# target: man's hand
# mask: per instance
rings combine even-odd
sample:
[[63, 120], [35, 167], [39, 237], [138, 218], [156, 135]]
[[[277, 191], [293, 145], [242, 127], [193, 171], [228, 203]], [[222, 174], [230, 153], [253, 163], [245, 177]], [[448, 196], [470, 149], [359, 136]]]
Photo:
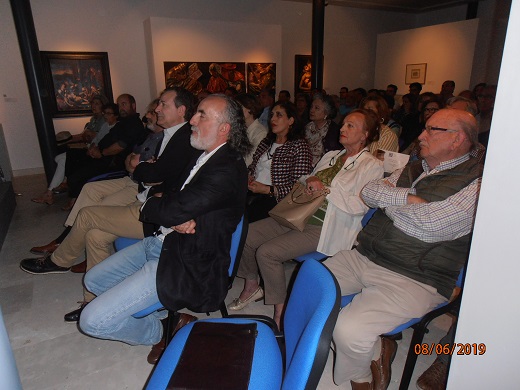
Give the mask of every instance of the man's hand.
[[92, 158], [98, 159], [102, 157], [99, 147], [97, 145], [93, 145], [88, 149], [87, 154]]
[[140, 154], [130, 153], [125, 160], [125, 167], [128, 172], [133, 173], [133, 172], [139, 163]]
[[178, 233], [183, 234], [194, 234], [195, 230], [196, 222], [192, 219], [182, 224], [175, 226], [171, 228]]
[[416, 195], [414, 195], [408, 194], [407, 199], [407, 204], [413, 204], [428, 203], [427, 201], [420, 197]]

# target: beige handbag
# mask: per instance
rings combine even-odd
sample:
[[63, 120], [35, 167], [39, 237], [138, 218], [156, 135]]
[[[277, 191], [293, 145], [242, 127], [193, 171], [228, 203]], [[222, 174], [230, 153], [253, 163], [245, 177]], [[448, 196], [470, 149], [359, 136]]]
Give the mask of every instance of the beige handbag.
[[299, 182], [296, 182], [289, 194], [282, 199], [269, 213], [270, 216], [282, 225], [302, 232], [308, 220], [318, 209], [323, 202], [327, 194], [331, 191], [327, 188], [321, 191], [308, 194], [305, 186]]

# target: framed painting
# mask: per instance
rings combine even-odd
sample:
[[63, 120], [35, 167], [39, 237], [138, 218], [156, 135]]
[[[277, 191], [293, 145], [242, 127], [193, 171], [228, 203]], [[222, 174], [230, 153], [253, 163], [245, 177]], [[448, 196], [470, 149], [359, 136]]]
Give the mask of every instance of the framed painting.
[[312, 89], [311, 79], [312, 61], [312, 55], [295, 55], [295, 61], [294, 84], [294, 91], [295, 95], [298, 93], [310, 93]]
[[409, 85], [415, 82], [417, 82], [421, 84], [425, 84], [426, 80], [426, 75], [427, 63], [421, 63], [417, 64], [407, 64], [406, 67], [405, 84]]
[[50, 98], [53, 117], [91, 116], [89, 100], [95, 95], [101, 94], [107, 97], [109, 101], [113, 101], [112, 90], [107, 52], [58, 52], [42, 51], [41, 55], [46, 85]]
[[205, 89], [211, 93], [223, 93], [227, 87], [234, 87], [238, 93], [244, 93], [246, 90], [245, 67], [245, 62], [198, 62], [182, 61], [180, 62], [164, 62], [165, 83], [167, 87], [177, 86], [185, 88], [196, 95]]
[[276, 85], [276, 63], [247, 63], [247, 91], [252, 94], [257, 95], [265, 88], [270, 89], [275, 89]]

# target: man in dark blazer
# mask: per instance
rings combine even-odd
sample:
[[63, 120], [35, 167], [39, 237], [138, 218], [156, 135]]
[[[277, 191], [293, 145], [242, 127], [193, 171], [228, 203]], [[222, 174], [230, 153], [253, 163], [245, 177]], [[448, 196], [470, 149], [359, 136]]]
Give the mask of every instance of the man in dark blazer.
[[132, 344], [152, 345], [160, 342], [164, 330], [158, 316], [153, 314], [141, 319], [132, 318], [133, 314], [159, 301], [169, 309], [175, 311], [183, 308], [203, 312], [216, 310], [227, 293], [227, 271], [230, 261], [231, 237], [244, 212], [247, 188], [247, 173], [243, 157], [250, 149], [241, 105], [223, 95], [211, 95], [200, 103], [197, 112], [190, 121], [192, 126], [191, 145], [204, 151], [189, 171], [180, 192], [166, 192], [161, 196], [150, 197], [141, 208], [141, 220], [162, 225], [159, 233], [115, 254], [89, 271], [85, 277], [85, 286], [97, 296], [84, 310], [80, 319], [80, 328], [87, 334], [99, 338], [117, 340]]

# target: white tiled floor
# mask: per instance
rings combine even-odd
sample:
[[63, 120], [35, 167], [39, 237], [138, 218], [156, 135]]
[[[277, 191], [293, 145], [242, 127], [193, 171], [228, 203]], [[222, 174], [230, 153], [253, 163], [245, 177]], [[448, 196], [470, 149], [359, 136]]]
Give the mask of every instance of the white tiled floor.
[[[67, 214], [59, 208], [66, 203], [66, 195], [56, 196], [57, 202], [51, 206], [30, 203], [30, 198], [39, 194], [45, 187], [44, 176], [28, 176], [19, 178], [15, 182], [15, 190], [23, 194], [17, 198], [17, 206], [9, 232], [0, 254], [0, 303], [23, 385], [24, 390], [71, 389], [77, 390], [126, 389], [143, 389], [153, 367], [145, 361], [150, 348], [143, 346], [130, 346], [120, 343], [93, 339], [80, 333], [75, 325], [68, 324], [63, 321], [63, 315], [77, 307], [77, 301], [82, 298], [81, 275], [71, 273], [54, 275], [31, 275], [19, 270], [19, 260], [32, 256], [28, 251], [32, 246], [45, 244], [60, 234]], [[389, 389], [397, 389], [412, 332], [408, 329], [404, 334], [393, 365], [393, 376]], [[430, 327], [431, 331], [425, 338], [425, 342], [436, 342], [444, 335], [451, 323], [451, 318], [444, 316], [435, 321]], [[319, 390], [340, 389], [351, 389], [349, 384], [339, 387], [332, 382], [332, 364], [333, 358], [331, 352], [319, 385]], [[243, 310], [244, 314], [255, 314], [272, 315], [272, 308], [257, 301]], [[416, 378], [434, 361], [434, 356], [419, 357], [411, 387], [415, 388]], [[243, 282], [238, 278], [227, 298], [228, 303], [240, 292]], [[287, 263], [286, 270], [288, 279], [294, 267], [293, 263]], [[211, 315], [219, 318], [218, 312]]]

